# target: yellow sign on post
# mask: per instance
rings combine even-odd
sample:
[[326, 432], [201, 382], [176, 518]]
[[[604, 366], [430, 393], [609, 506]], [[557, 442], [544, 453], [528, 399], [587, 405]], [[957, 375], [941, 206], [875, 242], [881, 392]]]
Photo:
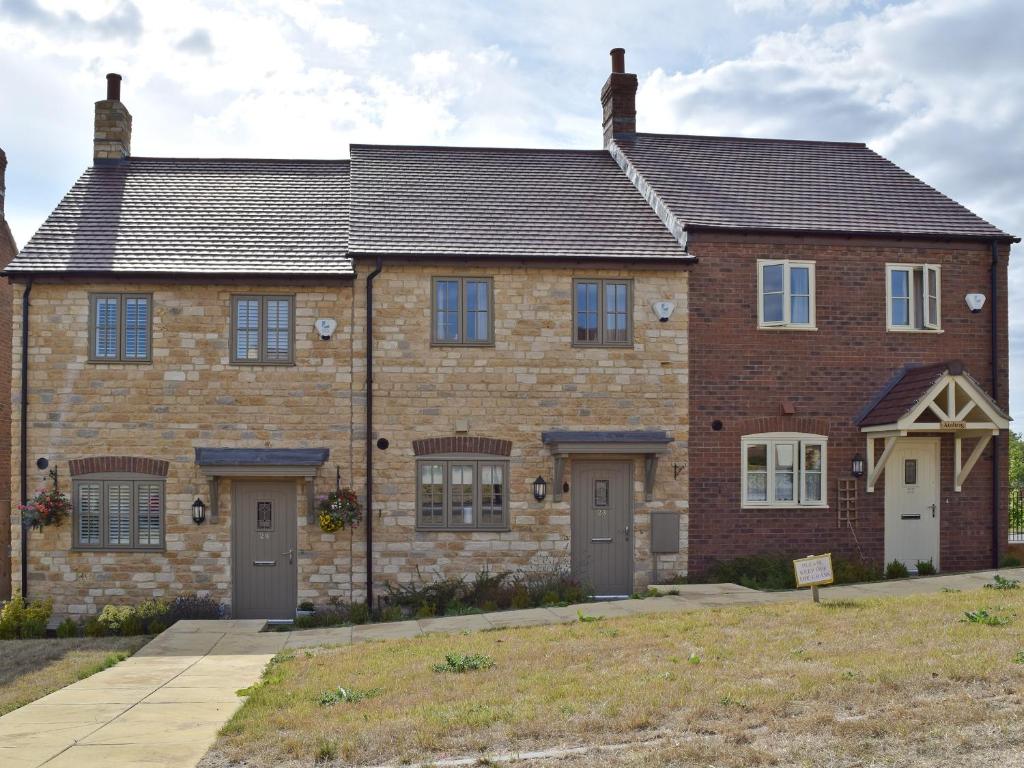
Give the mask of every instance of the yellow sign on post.
[[811, 587], [814, 602], [819, 602], [818, 587], [824, 585], [832, 584], [834, 580], [831, 553], [810, 556], [793, 561], [797, 587]]

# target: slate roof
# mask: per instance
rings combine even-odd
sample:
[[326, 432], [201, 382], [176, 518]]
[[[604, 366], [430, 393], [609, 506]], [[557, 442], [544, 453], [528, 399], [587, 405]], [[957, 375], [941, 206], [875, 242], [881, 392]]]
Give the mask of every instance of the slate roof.
[[96, 165], [88, 168], [7, 269], [8, 273], [41, 272], [199, 273], [298, 274], [352, 275], [352, 262], [348, 255], [349, 161], [193, 159], [133, 157], [122, 163]]
[[702, 228], [969, 238], [1013, 238], [862, 144], [637, 133], [637, 140], [617, 145], [687, 230]]
[[691, 259], [604, 149], [595, 151], [351, 145], [352, 185], [351, 251], [357, 255], [394, 254], [420, 256], [463, 256], [473, 258], [530, 258]]

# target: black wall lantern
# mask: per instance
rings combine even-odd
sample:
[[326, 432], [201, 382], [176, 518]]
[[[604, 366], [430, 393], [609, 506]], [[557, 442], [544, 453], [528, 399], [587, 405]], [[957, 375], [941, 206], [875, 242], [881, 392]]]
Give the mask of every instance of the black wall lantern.
[[547, 491], [547, 483], [542, 476], [538, 476], [533, 483], [533, 495], [537, 501], [542, 501], [545, 499]]
[[851, 464], [851, 474], [857, 478], [861, 478], [865, 473], [865, 465], [864, 458], [858, 453], [856, 453], [853, 458]]
[[204, 522], [206, 515], [206, 505], [198, 496], [192, 505], [192, 519], [194, 523], [198, 525]]

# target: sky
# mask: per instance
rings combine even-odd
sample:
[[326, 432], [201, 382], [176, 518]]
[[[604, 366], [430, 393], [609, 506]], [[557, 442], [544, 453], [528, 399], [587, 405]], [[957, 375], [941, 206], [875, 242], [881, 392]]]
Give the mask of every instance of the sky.
[[[609, 72], [609, 48], [625, 47], [627, 70], [638, 74], [637, 120], [640, 131], [861, 141], [1006, 231], [1024, 236], [1024, 45], [1024, 3], [1019, 0], [926, 0], [886, 3], [879, 0], [551, 0], [392, 2], [388, 0], [284, 0], [0, 0], [0, 145], [8, 154], [6, 213], [17, 242], [23, 245], [91, 160], [93, 102], [104, 97], [106, 72], [123, 74], [122, 99], [133, 114], [132, 154], [164, 156], [344, 158], [350, 142], [597, 148], [601, 146], [599, 90]], [[1024, 423], [1024, 314], [1012, 310], [1024, 293], [1022, 247], [1015, 245], [1010, 268], [1011, 413]]]

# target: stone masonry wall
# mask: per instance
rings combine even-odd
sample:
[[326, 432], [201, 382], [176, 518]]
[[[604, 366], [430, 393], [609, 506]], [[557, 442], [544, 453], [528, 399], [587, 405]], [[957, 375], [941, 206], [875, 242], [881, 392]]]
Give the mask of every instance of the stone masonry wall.
[[[319, 492], [333, 488], [337, 464], [344, 480], [351, 477], [351, 282], [318, 280], [318, 284], [204, 282], [200, 283], [83, 282], [42, 279], [32, 288], [30, 327], [29, 461], [30, 493], [45, 483], [45, 473], [35, 467], [40, 456], [59, 468], [62, 488], [70, 493], [69, 459], [119, 454], [170, 461], [166, 487], [166, 553], [73, 552], [70, 523], [29, 534], [29, 597], [53, 597], [57, 614], [89, 615], [109, 602], [133, 602], [195, 589], [230, 603], [230, 481], [220, 483], [220, 518], [197, 527], [191, 520], [191, 504], [196, 495], [209, 502], [208, 484], [195, 465], [194, 447], [329, 447], [332, 456], [318, 479]], [[228, 364], [229, 308], [232, 293], [294, 293], [296, 328], [296, 366], [240, 366]], [[89, 363], [87, 359], [88, 295], [91, 291], [141, 291], [153, 293], [152, 364]], [[308, 586], [315, 575], [329, 572], [328, 587], [339, 594], [348, 592], [348, 540], [307, 525], [303, 483], [297, 482], [299, 541], [300, 598], [326, 596], [323, 584], [311, 591]], [[320, 341], [312, 326], [315, 317], [333, 317], [340, 324], [331, 341]], [[18, 502], [19, 429], [12, 429], [13, 504]], [[13, 516], [15, 590], [20, 589], [19, 520]], [[14, 408], [20, 407], [20, 376], [16, 372], [12, 387]], [[23, 284], [15, 284], [13, 305], [20, 308]], [[21, 338], [20, 310], [15, 313], [14, 338]], [[20, 367], [20, 344], [14, 350], [14, 369]]]
[[[625, 430], [664, 429], [676, 440], [661, 459], [652, 501], [644, 502], [642, 457], [627, 457], [634, 465], [634, 588], [641, 588], [651, 580], [649, 513], [655, 509], [681, 512], [681, 554], [658, 556], [661, 576], [686, 571], [687, 474], [684, 470], [674, 479], [672, 465], [685, 466], [687, 459], [687, 272], [679, 267], [597, 267], [585, 264], [547, 265], [446, 265], [388, 264], [374, 282], [375, 352], [374, 439], [387, 438], [388, 450], [374, 449], [375, 494], [374, 498], [375, 584], [432, 579], [436, 573], [470, 576], [485, 567], [493, 571], [569, 564], [570, 492], [553, 501], [553, 459], [541, 440], [542, 431], [560, 429]], [[415, 523], [416, 498], [414, 440], [460, 435], [512, 441], [510, 472], [511, 532], [416, 532]], [[495, 312], [493, 347], [432, 346], [430, 338], [431, 277], [454, 276], [492, 277]], [[634, 348], [626, 349], [572, 347], [572, 281], [574, 277], [632, 277]], [[650, 303], [662, 299], [673, 300], [677, 306], [669, 323], [657, 322]], [[531, 484], [539, 474], [549, 481], [549, 494], [543, 502], [534, 501]], [[572, 483], [572, 461], [567, 461], [563, 480]], [[366, 262], [358, 270], [363, 275], [373, 267]], [[365, 295], [361, 280], [356, 302]], [[361, 302], [356, 317], [365, 317]], [[361, 419], [353, 432], [360, 437]]]

